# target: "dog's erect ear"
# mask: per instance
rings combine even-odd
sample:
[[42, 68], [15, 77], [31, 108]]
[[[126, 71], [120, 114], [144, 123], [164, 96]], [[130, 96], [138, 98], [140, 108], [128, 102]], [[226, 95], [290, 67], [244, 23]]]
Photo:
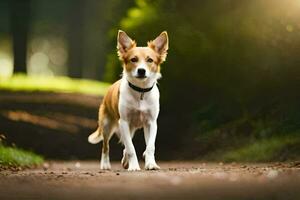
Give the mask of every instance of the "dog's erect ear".
[[118, 53], [121, 59], [121, 55], [123, 54], [133, 47], [137, 45], [136, 44], [124, 31], [120, 30], [118, 31], [117, 44]]
[[153, 44], [155, 49], [158, 53], [162, 53], [167, 51], [168, 49], [168, 35], [166, 31], [165, 31], [161, 33], [156, 39], [152, 41]]
[[165, 59], [167, 54], [168, 47], [169, 49], [168, 39], [168, 35], [166, 31], [165, 31], [161, 33], [155, 40], [148, 42], [148, 46], [153, 49], [160, 54], [161, 60], [162, 63]]

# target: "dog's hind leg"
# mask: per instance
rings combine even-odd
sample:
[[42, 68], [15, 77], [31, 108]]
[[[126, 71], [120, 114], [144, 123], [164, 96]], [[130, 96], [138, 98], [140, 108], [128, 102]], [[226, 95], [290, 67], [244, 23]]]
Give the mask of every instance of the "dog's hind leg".
[[102, 131], [103, 139], [102, 153], [101, 157], [100, 168], [104, 170], [110, 170], [111, 168], [109, 154], [109, 143], [110, 139], [113, 134], [114, 124], [110, 119], [106, 118], [103, 121], [103, 133]]
[[[129, 165], [128, 159], [128, 155], [127, 155], [125, 147], [124, 146], [123, 152], [123, 156], [121, 160], [121, 164], [124, 169], [128, 169]], [[118, 136], [120, 140], [119, 142], [121, 142], [122, 144], [120, 132], [119, 128], [115, 130], [117, 131], [115, 132], [117, 136]]]

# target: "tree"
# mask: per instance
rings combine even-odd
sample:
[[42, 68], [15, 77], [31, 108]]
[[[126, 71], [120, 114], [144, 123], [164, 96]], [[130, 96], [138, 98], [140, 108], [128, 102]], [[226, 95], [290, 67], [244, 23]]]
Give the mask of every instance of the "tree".
[[30, 20], [31, 0], [12, 0], [10, 5], [11, 15], [11, 32], [13, 40], [13, 44], [14, 64], [14, 73], [26, 73], [27, 71], [27, 64], [26, 66], [27, 58], [27, 50], [28, 36]]
[[82, 78], [83, 60], [84, 37], [84, 13], [86, 4], [86, 1], [82, 0], [77, 0], [77, 1], [73, 3], [70, 7], [69, 19], [68, 26], [68, 37], [69, 53], [68, 74], [70, 77], [75, 78]]

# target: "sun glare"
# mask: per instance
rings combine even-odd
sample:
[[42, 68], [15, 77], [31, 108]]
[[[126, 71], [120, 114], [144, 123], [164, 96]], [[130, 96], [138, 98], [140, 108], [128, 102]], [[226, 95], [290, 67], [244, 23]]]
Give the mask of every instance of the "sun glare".
[[13, 73], [13, 62], [12, 57], [5, 53], [0, 51], [0, 78], [6, 78], [10, 77]]

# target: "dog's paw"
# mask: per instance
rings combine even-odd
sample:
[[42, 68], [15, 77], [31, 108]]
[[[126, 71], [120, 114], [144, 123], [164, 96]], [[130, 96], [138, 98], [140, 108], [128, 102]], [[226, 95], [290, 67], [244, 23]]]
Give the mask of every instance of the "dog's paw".
[[127, 170], [130, 171], [140, 171], [141, 170], [139, 166], [132, 166], [131, 168], [130, 164]]
[[141, 170], [139, 164], [137, 160], [130, 160], [132, 161], [129, 160], [128, 164], [129, 162], [128, 166], [129, 165], [127, 170], [130, 171], [137, 171]]
[[111, 169], [111, 165], [110, 162], [101, 162], [100, 165], [100, 169], [103, 170], [110, 170]]
[[154, 162], [149, 162], [151, 163], [146, 163], [145, 165], [145, 169], [148, 170], [158, 170], [161, 168]]

